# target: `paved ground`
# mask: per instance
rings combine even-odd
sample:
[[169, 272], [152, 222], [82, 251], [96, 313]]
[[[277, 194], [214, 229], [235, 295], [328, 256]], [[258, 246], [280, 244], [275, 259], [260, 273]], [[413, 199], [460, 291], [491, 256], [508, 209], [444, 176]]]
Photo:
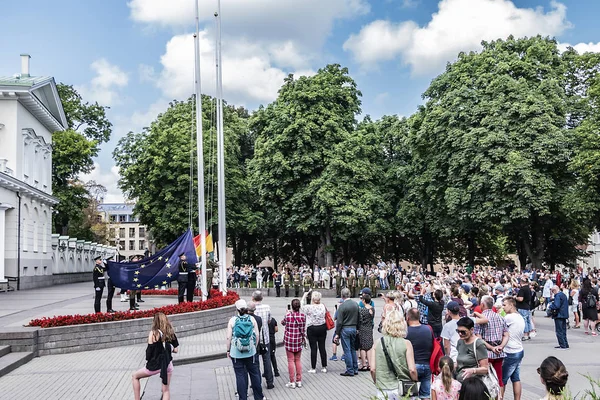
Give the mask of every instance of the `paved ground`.
[[[130, 373], [144, 365], [144, 344], [118, 348], [36, 358], [29, 363], [0, 379], [0, 399], [132, 399]], [[600, 346], [600, 338], [585, 337], [580, 329], [568, 331], [571, 350], [562, 352], [553, 352], [556, 341], [551, 320], [537, 316], [539, 335], [525, 344], [526, 353], [522, 369], [524, 399], [538, 399], [543, 396], [543, 388], [535, 369], [545, 357], [552, 354], [563, 360], [569, 369], [571, 390], [576, 394], [588, 387], [584, 374], [600, 377], [600, 361], [598, 357]], [[21, 324], [35, 316], [88, 311], [92, 301], [88, 284], [74, 284], [50, 289], [0, 294], [0, 327]], [[314, 375], [306, 373], [310, 364], [308, 351], [303, 353], [304, 388], [291, 390], [284, 387], [287, 380], [287, 365], [283, 348], [278, 348], [277, 353], [281, 376], [275, 380], [276, 389], [265, 391], [266, 396], [271, 399], [293, 399], [340, 398], [339, 394], [343, 392], [346, 399], [366, 399], [374, 393], [374, 387], [367, 373], [346, 379], [338, 374], [344, 370], [343, 362], [329, 362], [327, 374], [318, 373]], [[173, 399], [235, 400], [235, 381], [230, 360], [218, 359], [208, 362], [176, 366], [171, 385]], [[223, 330], [181, 339], [180, 352], [176, 358], [190, 357], [210, 353], [222, 353], [225, 347]], [[154, 377], [143, 381], [144, 399], [160, 399], [160, 378]], [[268, 298], [267, 302], [272, 306], [274, 315], [279, 321], [283, 316], [290, 299]], [[149, 307], [153, 304], [173, 302], [172, 298], [149, 300], [142, 307]], [[334, 309], [336, 299], [326, 298], [324, 302], [330, 310]], [[377, 316], [382, 306], [382, 301], [377, 299]], [[115, 302], [116, 306], [125, 307], [124, 303]], [[506, 399], [513, 398], [508, 390]]]

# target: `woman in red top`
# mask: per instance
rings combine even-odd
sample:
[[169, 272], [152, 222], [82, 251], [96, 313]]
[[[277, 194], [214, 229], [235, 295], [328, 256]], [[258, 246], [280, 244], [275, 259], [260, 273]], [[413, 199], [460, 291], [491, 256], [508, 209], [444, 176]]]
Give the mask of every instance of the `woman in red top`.
[[305, 336], [306, 316], [299, 312], [300, 308], [300, 300], [294, 298], [291, 303], [292, 310], [287, 313], [281, 323], [285, 327], [284, 336], [284, 345], [286, 352], [288, 363], [288, 368], [290, 380], [285, 386], [289, 388], [302, 388], [302, 372], [301, 355], [302, 349], [305, 344]]

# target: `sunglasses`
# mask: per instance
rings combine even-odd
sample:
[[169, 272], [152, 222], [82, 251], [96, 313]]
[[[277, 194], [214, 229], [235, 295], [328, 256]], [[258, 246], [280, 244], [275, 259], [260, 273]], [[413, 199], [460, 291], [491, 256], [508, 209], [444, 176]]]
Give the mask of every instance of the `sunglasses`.
[[460, 335], [458, 336], [463, 336], [468, 334], [469, 331], [467, 330], [456, 329], [456, 332]]

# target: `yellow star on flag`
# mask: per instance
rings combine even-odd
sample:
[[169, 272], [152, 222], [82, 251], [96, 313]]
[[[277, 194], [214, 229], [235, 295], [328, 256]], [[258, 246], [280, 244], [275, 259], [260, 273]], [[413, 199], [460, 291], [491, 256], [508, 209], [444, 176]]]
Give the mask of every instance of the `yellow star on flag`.
[[171, 264], [169, 263], [167, 263], [165, 264], [166, 268], [170, 268], [171, 266]]
[[136, 287], [140, 288], [141, 286], [141, 284], [137, 284]]
[[173, 276], [171, 275], [173, 274], [169, 273], [168, 272], [167, 277], [171, 278]]
[[145, 265], [143, 264], [139, 267], [141, 268], [145, 268]]
[[[163, 281], [162, 284], [165, 285], [167, 284], [167, 281]], [[157, 284], [157, 286], [158, 286], [158, 285]]]
[[162, 256], [160, 256], [159, 255], [158, 260], [162, 260]]
[[139, 271], [135, 271], [135, 274], [138, 275], [139, 275], [140, 272]]
[[169, 261], [169, 260], [168, 256], [166, 259], [165, 257], [165, 262]]
[[143, 288], [147, 289], [150, 287], [146, 286]]
[[138, 282], [138, 278], [134, 278], [133, 280], [134, 282]]

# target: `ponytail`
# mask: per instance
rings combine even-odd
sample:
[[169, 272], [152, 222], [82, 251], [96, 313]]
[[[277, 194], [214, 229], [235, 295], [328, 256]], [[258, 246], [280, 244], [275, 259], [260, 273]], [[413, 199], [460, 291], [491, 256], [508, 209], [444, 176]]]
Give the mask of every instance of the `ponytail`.
[[451, 393], [452, 388], [453, 376], [454, 362], [449, 356], [445, 356], [440, 359], [439, 363], [439, 367], [441, 371], [442, 381], [444, 389], [447, 394]]

